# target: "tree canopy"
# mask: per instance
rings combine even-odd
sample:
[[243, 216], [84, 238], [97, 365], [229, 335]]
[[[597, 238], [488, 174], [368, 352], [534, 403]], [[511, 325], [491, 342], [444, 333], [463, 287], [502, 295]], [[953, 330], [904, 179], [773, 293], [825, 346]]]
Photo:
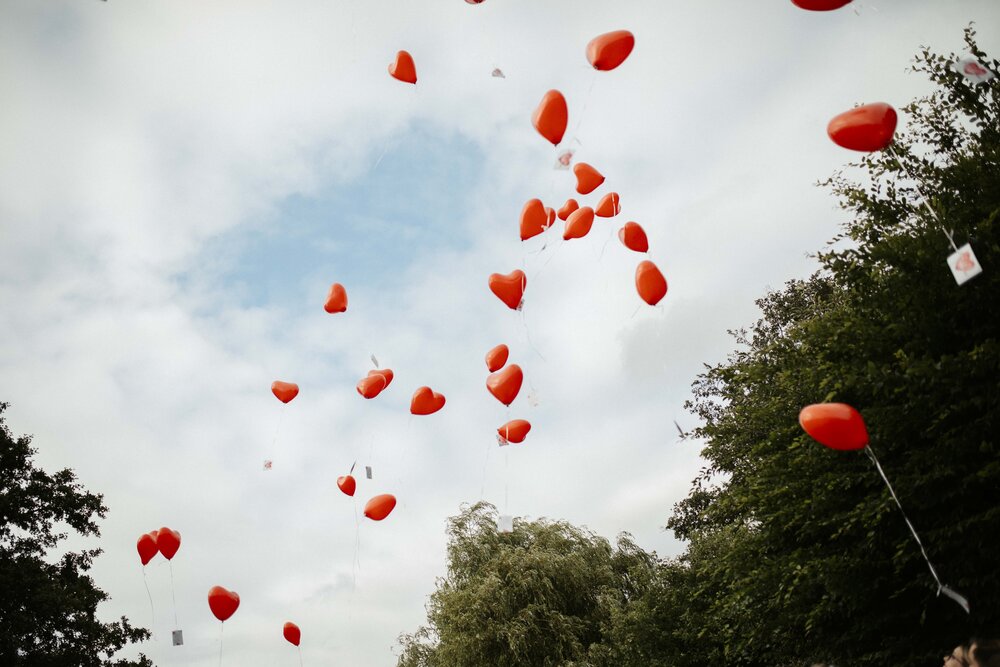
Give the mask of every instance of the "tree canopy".
[[0, 600], [0, 665], [46, 667], [148, 666], [153, 664], [143, 656], [136, 660], [114, 660], [113, 656], [127, 644], [149, 638], [148, 631], [132, 626], [124, 616], [117, 622], [101, 622], [96, 615], [97, 606], [108, 598], [87, 573], [101, 549], [65, 553], [54, 560], [51, 555], [68, 535], [57, 530], [62, 523], [82, 535], [99, 536], [98, 518], [105, 517], [107, 510], [101, 495], [86, 491], [69, 468], [50, 474], [36, 467], [32, 458], [36, 452], [28, 436], [14, 437], [2, 418], [8, 404], [0, 402]]

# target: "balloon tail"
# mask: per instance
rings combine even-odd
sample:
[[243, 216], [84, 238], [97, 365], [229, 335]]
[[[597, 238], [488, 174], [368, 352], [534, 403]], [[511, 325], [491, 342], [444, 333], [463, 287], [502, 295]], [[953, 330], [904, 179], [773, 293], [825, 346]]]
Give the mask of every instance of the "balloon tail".
[[153, 603], [146, 576], [146, 568], [144, 564], [142, 570], [144, 583], [151, 608], [151, 633], [154, 639], [156, 638], [155, 633], [155, 609]]

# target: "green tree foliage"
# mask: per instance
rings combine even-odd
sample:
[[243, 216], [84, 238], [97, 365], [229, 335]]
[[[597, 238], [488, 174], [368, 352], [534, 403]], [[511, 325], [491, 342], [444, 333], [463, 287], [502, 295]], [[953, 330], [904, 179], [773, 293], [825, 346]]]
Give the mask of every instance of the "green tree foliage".
[[[822, 659], [841, 665], [939, 665], [942, 652], [973, 632], [996, 634], [1000, 627], [1000, 453], [996, 439], [1000, 401], [1000, 83], [970, 84], [950, 64], [959, 57], [935, 55], [924, 49], [913, 66], [936, 85], [934, 93], [903, 108], [907, 129], [899, 132], [893, 149], [866, 156], [859, 162], [860, 183], [840, 173], [826, 183], [854, 218], [820, 257], [821, 272], [758, 301], [764, 315], [750, 331], [737, 332], [739, 350], [698, 378], [691, 405], [703, 421], [706, 465], [687, 498], [677, 505], [668, 525], [690, 544], [686, 555], [665, 567], [683, 620], [672, 627], [676, 664], [789, 665]], [[804, 405], [826, 401], [846, 402], [858, 408], [867, 422], [874, 449], [945, 583], [966, 594], [973, 607], [971, 616], [942, 596], [879, 475], [862, 452], [832, 452], [808, 438], [796, 422]], [[953, 230], [958, 245], [970, 240], [985, 272], [959, 288], [944, 262], [951, 250], [941, 227]], [[971, 28], [965, 32], [968, 49], [995, 72], [1000, 65], [978, 49]], [[923, 208], [922, 192], [941, 224]]]
[[8, 404], [0, 403], [0, 665], [41, 667], [152, 666], [151, 662], [142, 655], [137, 661], [113, 660], [113, 656], [127, 644], [149, 638], [149, 631], [131, 626], [125, 617], [114, 623], [103, 623], [96, 618], [96, 606], [109, 598], [86, 573], [101, 550], [97, 549], [66, 553], [53, 562], [50, 555], [66, 537], [56, 526], [65, 525], [82, 535], [100, 535], [96, 518], [103, 518], [107, 511], [100, 495], [87, 492], [76, 480], [74, 473], [66, 468], [51, 475], [35, 467], [32, 457], [35, 453], [27, 436], [13, 437], [1, 416]]
[[449, 520], [448, 575], [440, 581], [428, 604], [428, 625], [400, 639], [403, 648], [399, 667], [478, 666], [634, 665], [659, 665], [646, 648], [656, 642], [644, 635], [655, 630], [640, 620], [655, 588], [657, 565], [655, 556], [643, 552], [623, 533], [614, 549], [606, 540], [563, 522], [515, 520], [513, 533], [498, 533], [496, 511], [490, 504], [478, 503]]

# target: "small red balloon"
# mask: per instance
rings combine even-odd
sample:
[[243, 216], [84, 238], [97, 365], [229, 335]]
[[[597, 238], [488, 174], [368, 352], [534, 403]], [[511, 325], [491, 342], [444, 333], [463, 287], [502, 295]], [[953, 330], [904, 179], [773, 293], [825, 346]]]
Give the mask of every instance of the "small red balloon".
[[852, 2], [852, 0], [792, 0], [793, 4], [803, 9], [814, 11], [828, 11], [838, 9]]
[[486, 363], [489, 371], [494, 372], [500, 369], [506, 364], [509, 354], [509, 349], [507, 345], [503, 344], [499, 344], [490, 350], [486, 356]]
[[509, 406], [515, 399], [518, 394], [523, 382], [523, 370], [516, 364], [511, 364], [502, 370], [491, 374], [487, 379], [486, 384], [487, 388], [494, 397], [505, 405]]
[[636, 287], [639, 294], [642, 299], [651, 306], [655, 306], [666, 294], [668, 288], [666, 280], [658, 268], [653, 262], [647, 260], [640, 263], [637, 268], [635, 277]]
[[137, 548], [143, 567], [158, 553], [158, 549], [155, 538], [150, 534], [144, 534], [137, 540]]
[[283, 628], [283, 635], [286, 640], [295, 646], [299, 646], [301, 638], [301, 632], [298, 626], [292, 622], [285, 622]]
[[445, 404], [446, 400], [443, 395], [433, 391], [428, 387], [424, 386], [417, 389], [412, 397], [410, 410], [413, 415], [427, 415], [432, 414], [442, 409]]
[[364, 511], [364, 515], [368, 518], [376, 521], [380, 521], [387, 517], [392, 511], [396, 505], [396, 498], [390, 494], [383, 494], [374, 497], [367, 502]]
[[349, 496], [354, 496], [356, 489], [356, 479], [351, 475], [337, 477], [337, 487], [345, 494]]
[[810, 436], [822, 444], [833, 449], [845, 451], [862, 449], [870, 442], [865, 423], [859, 412], [850, 405], [842, 403], [811, 404], [802, 409], [799, 416], [800, 425]]
[[178, 550], [181, 543], [181, 536], [179, 532], [166, 527], [163, 527], [158, 530], [156, 538], [156, 544], [159, 551], [167, 560], [171, 560]]
[[498, 429], [498, 434], [504, 441], [512, 443], [520, 443], [524, 441], [531, 428], [531, 424], [526, 420], [521, 419], [517, 419], [508, 422]]
[[572, 168], [577, 179], [577, 192], [584, 195], [588, 194], [604, 183], [605, 177], [592, 166], [583, 162], [579, 162]]
[[647, 252], [649, 247], [647, 237], [643, 229], [638, 223], [629, 221], [618, 232], [619, 238], [624, 245], [631, 250], [643, 253]]
[[543, 97], [532, 117], [532, 124], [540, 134], [554, 145], [559, 144], [563, 137], [568, 123], [568, 109], [566, 101], [562, 94], [557, 90], [549, 90]]
[[570, 198], [565, 203], [558, 211], [558, 216], [560, 219], [565, 221], [571, 214], [579, 208], [579, 203], [574, 199]]
[[861, 106], [838, 115], [829, 122], [827, 130], [830, 138], [841, 147], [862, 152], [871, 152], [884, 149], [892, 143], [898, 118], [895, 109], [886, 103], [875, 103]]
[[576, 238], [581, 238], [587, 235], [591, 229], [595, 218], [595, 212], [591, 207], [587, 206], [576, 209], [568, 218], [565, 224], [563, 239], [568, 240]]
[[327, 299], [324, 305], [324, 310], [328, 313], [332, 314], [346, 311], [348, 302], [346, 290], [340, 283], [334, 283], [331, 287], [328, 294]]
[[522, 241], [540, 234], [548, 228], [549, 224], [549, 218], [548, 211], [544, 206], [540, 199], [534, 198], [525, 203], [521, 213], [520, 222], [520, 237]]
[[634, 47], [635, 40], [633, 34], [626, 30], [619, 30], [599, 35], [589, 42], [586, 51], [588, 60], [595, 69], [603, 71], [613, 70], [621, 64], [630, 54]]
[[526, 276], [523, 271], [517, 269], [506, 275], [495, 273], [490, 275], [488, 283], [491, 291], [511, 309], [517, 310], [521, 303], [526, 285]]
[[213, 586], [208, 593], [208, 602], [211, 610], [218, 620], [224, 622], [233, 615], [239, 606], [240, 602], [239, 595], [220, 586]]
[[615, 217], [621, 210], [619, 197], [618, 193], [610, 192], [605, 195], [599, 202], [595, 210], [595, 214], [600, 217]]
[[394, 62], [390, 64], [388, 70], [391, 76], [401, 81], [412, 84], [417, 83], [417, 77], [415, 69], [415, 65], [412, 56], [407, 51], [402, 50], [397, 53]]
[[287, 404], [297, 396], [299, 392], [299, 388], [297, 384], [280, 381], [276, 381], [272, 383], [271, 389], [273, 394], [283, 403]]

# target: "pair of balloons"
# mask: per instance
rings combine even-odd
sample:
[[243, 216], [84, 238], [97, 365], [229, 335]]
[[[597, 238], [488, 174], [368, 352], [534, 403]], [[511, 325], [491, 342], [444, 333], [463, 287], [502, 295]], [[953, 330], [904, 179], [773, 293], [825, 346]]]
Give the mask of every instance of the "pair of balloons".
[[180, 533], [167, 527], [163, 527], [158, 530], [140, 536], [137, 542], [137, 548], [143, 567], [158, 553], [162, 554], [168, 561], [172, 559], [179, 549], [181, 541]]
[[381, 393], [392, 382], [394, 375], [392, 369], [376, 369], [369, 372], [367, 376], [358, 382], [356, 388], [359, 394], [367, 399], [372, 399]]

